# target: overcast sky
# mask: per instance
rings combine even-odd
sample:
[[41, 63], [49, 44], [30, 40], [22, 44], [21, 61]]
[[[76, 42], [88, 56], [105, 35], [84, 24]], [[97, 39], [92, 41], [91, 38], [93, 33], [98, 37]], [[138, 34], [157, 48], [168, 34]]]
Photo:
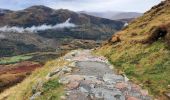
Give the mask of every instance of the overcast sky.
[[153, 6], [162, 1], [160, 0], [0, 0], [0, 8], [4, 8], [14, 10], [20, 10], [28, 7], [34, 5], [44, 5], [53, 8], [57, 9], [61, 8], [68, 9], [76, 11], [93, 11], [97, 12], [110, 11], [119, 11], [136, 12], [144, 12], [148, 10]]

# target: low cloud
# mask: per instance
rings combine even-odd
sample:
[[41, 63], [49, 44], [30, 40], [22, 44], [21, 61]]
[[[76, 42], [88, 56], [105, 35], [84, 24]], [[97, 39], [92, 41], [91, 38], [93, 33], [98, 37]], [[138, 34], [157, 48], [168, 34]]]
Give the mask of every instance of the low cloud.
[[42, 31], [51, 29], [55, 29], [68, 28], [76, 27], [77, 26], [73, 23], [70, 23], [70, 18], [68, 19], [64, 22], [59, 24], [53, 25], [48, 25], [44, 24], [39, 26], [25, 27], [27, 28], [12, 26], [13, 27], [9, 26], [0, 27], [0, 31], [3, 32], [18, 32], [19, 33], [30, 32], [34, 33], [38, 31]]

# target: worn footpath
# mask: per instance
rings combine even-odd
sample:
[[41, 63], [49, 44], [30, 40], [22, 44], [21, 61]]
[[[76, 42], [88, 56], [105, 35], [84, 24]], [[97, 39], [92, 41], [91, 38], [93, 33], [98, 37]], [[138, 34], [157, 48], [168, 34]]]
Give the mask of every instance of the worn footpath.
[[[92, 55], [90, 50], [76, 50], [69, 53], [64, 56], [64, 59], [69, 61], [72, 62], [69, 66], [66, 66], [57, 70], [49, 75], [50, 77], [54, 74], [60, 74], [59, 81], [59, 82], [65, 86], [65, 95], [61, 96], [61, 99], [70, 100], [152, 100], [152, 98], [148, 95], [148, 91], [143, 89], [138, 85], [134, 84], [131, 82], [129, 80], [125, 75], [119, 75], [115, 73], [112, 65], [108, 62], [106, 58]], [[66, 74], [61, 74], [64, 73]]]

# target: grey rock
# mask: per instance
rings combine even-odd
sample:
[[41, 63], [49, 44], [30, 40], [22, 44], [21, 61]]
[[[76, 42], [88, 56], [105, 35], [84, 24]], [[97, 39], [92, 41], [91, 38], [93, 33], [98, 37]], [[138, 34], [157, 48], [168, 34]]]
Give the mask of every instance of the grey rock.
[[143, 96], [139, 99], [144, 100], [151, 100], [153, 99], [149, 96]]
[[142, 96], [140, 92], [136, 91], [129, 91], [128, 94], [130, 96], [138, 98], [142, 98]]
[[108, 83], [110, 84], [114, 84], [118, 82], [123, 82], [124, 80], [123, 76], [119, 75], [111, 74], [106, 74], [103, 76], [103, 80]]
[[64, 78], [63, 78], [59, 80], [59, 83], [64, 84], [68, 84], [70, 81]]
[[[65, 59], [69, 59], [69, 61], [74, 61], [74, 62], [70, 64], [65, 68], [63, 70], [72, 74], [73, 75], [69, 75], [61, 78], [59, 82], [67, 84], [66, 86], [71, 82], [77, 82], [81, 83], [77, 87], [70, 90], [66, 89], [66, 93], [70, 93], [67, 96], [67, 100], [125, 100], [129, 98], [127, 97], [132, 97], [137, 98], [141, 100], [152, 100], [152, 98], [145, 93], [145, 91], [140, 92], [142, 91], [139, 85], [134, 84], [130, 82], [126, 75], [118, 75], [112, 70], [114, 69], [110, 63], [103, 57], [99, 57], [91, 55], [89, 50], [84, 50], [80, 51], [76, 50], [71, 53], [69, 53], [66, 57], [65, 55]], [[69, 68], [75, 68], [74, 72], [71, 73]], [[75, 67], [70, 67], [73, 66]]]
[[63, 67], [65, 68], [62, 68], [62, 70], [64, 73], [68, 73], [72, 72], [72, 68], [67, 67]]
[[80, 71], [74, 73], [77, 74], [89, 76], [91, 76], [104, 77], [102, 76], [106, 73], [108, 73], [112, 74], [113, 73], [111, 69], [110, 71], [110, 69], [106, 63], [100, 62], [86, 61], [78, 61], [76, 65], [77, 66], [79, 67]]
[[69, 75], [64, 77], [63, 77], [59, 79], [59, 83], [66, 84], [67, 84], [72, 81], [79, 81], [84, 80], [84, 76], [80, 75]]
[[67, 96], [67, 100], [90, 100], [87, 94], [85, 93], [83, 93], [79, 91], [72, 91], [68, 97]]
[[38, 92], [36, 93], [30, 97], [30, 100], [34, 100], [41, 95], [41, 92]]
[[90, 92], [83, 87], [79, 87], [79, 90], [84, 93], [87, 93]]
[[105, 100], [117, 100], [116, 98], [118, 98], [118, 94], [120, 99], [118, 99], [119, 100], [125, 100], [125, 98], [121, 92], [120, 91], [116, 91], [115, 89], [115, 91], [107, 89], [100, 87], [102, 88], [96, 88], [92, 89], [92, 92], [95, 96], [95, 98], [102, 99], [103, 98]]
[[61, 70], [61, 68], [57, 68], [56, 70], [47, 74], [46, 78], [47, 80], [51, 78], [52, 77], [57, 74], [58, 76], [58, 74]]
[[76, 64], [77, 63], [73, 62], [68, 65], [68, 66], [72, 68], [76, 68]]

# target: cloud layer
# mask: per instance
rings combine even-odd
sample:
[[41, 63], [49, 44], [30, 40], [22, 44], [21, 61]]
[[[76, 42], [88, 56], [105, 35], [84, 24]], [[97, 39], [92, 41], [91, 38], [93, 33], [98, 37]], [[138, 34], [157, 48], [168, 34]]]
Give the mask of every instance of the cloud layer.
[[145, 11], [150, 9], [153, 5], [157, 4], [162, 1], [160, 0], [0, 0], [0, 7], [5, 8], [19, 10], [17, 9], [21, 9], [34, 5], [43, 5], [51, 7], [56, 9], [63, 8], [72, 10], [77, 11], [99, 11], [130, 11], [145, 12]]
[[21, 27], [11, 26], [13, 27], [8, 26], [0, 27], [0, 32], [19, 32], [17, 33], [29, 32], [34, 33], [38, 31], [42, 31], [52, 29], [68, 28], [76, 27], [76, 25], [72, 23], [68, 22], [70, 21], [70, 18], [65, 21], [65, 22], [58, 24], [51, 26], [53, 25], [48, 25], [44, 24], [39, 26], [34, 26], [25, 28]]

